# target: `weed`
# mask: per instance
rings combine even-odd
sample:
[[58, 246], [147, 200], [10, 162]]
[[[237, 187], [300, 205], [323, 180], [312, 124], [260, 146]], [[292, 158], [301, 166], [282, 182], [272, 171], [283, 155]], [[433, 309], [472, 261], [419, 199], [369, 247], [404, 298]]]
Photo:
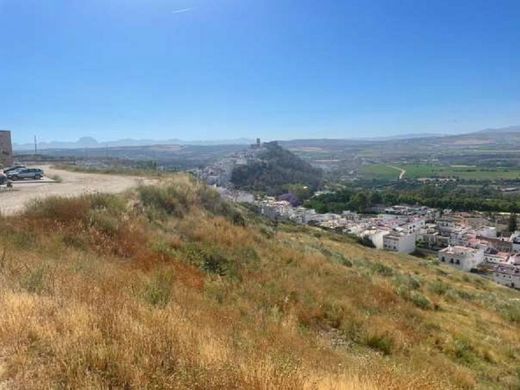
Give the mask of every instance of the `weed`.
[[44, 281], [45, 283], [45, 276], [46, 270], [44, 266], [40, 266], [36, 268], [28, 271], [22, 278], [20, 282], [21, 287], [28, 291], [30, 293], [39, 294], [43, 292], [45, 286]]
[[154, 306], [160, 307], [164, 307], [170, 302], [173, 279], [173, 274], [164, 272], [159, 272], [155, 274], [146, 287], [144, 293], [144, 299], [150, 304]]

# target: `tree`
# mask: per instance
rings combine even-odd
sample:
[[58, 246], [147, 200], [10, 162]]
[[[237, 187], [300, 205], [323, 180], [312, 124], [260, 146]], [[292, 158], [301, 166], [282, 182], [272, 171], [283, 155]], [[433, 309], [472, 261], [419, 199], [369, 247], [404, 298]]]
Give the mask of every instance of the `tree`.
[[362, 212], [366, 210], [368, 202], [368, 199], [365, 193], [361, 192], [359, 192], [355, 194], [350, 203], [351, 203], [352, 208], [359, 212]]
[[515, 232], [517, 229], [517, 216], [515, 212], [511, 213], [510, 214], [508, 225], [508, 230], [511, 232]]
[[381, 194], [377, 191], [373, 191], [370, 195], [369, 200], [369, 202], [371, 206], [383, 203], [383, 198]]

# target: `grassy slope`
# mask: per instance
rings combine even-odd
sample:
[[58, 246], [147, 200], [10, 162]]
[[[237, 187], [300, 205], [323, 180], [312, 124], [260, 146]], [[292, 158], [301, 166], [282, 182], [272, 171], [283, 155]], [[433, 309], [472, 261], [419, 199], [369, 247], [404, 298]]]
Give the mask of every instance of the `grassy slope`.
[[0, 270], [0, 388], [84, 388], [88, 387], [179, 388], [446, 388], [513, 388], [520, 385], [520, 306], [518, 293], [429, 261], [371, 250], [349, 242], [346, 238], [303, 227], [272, 226], [223, 204], [214, 193], [180, 175], [160, 189], [144, 188], [120, 197], [100, 195], [75, 199], [52, 199], [33, 206], [23, 217], [1, 219]]

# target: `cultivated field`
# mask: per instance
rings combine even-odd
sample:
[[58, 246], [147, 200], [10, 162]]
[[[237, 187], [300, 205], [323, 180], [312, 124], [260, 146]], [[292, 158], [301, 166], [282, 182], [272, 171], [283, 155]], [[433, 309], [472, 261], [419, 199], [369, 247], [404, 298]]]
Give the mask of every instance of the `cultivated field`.
[[381, 164], [365, 165], [361, 170], [362, 177], [368, 179], [391, 180], [397, 180], [399, 176], [399, 172], [396, 168], [404, 169], [406, 172], [403, 178], [407, 179], [430, 178], [454, 178], [466, 180], [478, 180], [482, 181], [493, 180], [520, 180], [520, 169], [516, 168], [488, 168], [472, 166], [456, 165], [447, 166], [447, 165], [406, 164], [396, 164], [393, 166]]

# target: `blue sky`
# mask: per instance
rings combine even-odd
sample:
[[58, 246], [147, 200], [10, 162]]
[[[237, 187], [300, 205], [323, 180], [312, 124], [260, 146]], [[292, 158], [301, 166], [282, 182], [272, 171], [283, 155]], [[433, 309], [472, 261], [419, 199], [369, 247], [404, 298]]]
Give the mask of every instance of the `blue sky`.
[[334, 0], [19, 0], [0, 0], [0, 128], [13, 129], [16, 142], [30, 142], [35, 133], [41, 140], [74, 140], [82, 136], [92, 136], [100, 140], [139, 138], [223, 139], [260, 136], [269, 139], [332, 137], [344, 138], [425, 132], [459, 132], [520, 124], [520, 2], [500, 0]]

